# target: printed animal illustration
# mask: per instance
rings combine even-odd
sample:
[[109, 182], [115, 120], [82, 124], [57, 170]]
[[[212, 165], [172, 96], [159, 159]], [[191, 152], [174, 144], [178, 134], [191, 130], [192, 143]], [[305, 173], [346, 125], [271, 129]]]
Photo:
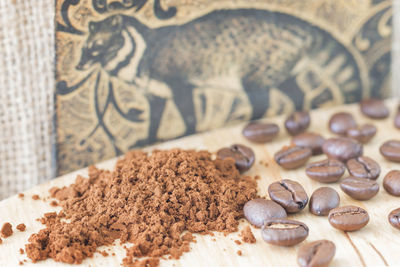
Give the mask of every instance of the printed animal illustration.
[[[311, 106], [316, 106], [328, 95], [337, 94], [345, 102], [361, 98], [363, 87], [368, 88], [367, 72], [360, 68], [360, 57], [356, 51], [348, 49], [330, 34], [322, 29], [294, 16], [282, 13], [255, 9], [239, 9], [235, 10], [217, 10], [181, 25], [167, 26], [152, 29], [133, 17], [124, 15], [112, 15], [103, 20], [89, 23], [89, 34], [82, 48], [82, 54], [77, 69], [86, 69], [95, 64], [99, 64], [111, 75], [133, 83], [137, 78], [146, 77], [166, 83], [172, 91], [174, 101], [183, 118], [186, 128], [185, 136], [196, 131], [196, 119], [193, 98], [193, 88], [214, 83], [220, 77], [236, 77], [240, 83], [240, 87], [245, 91], [253, 108], [252, 119], [259, 118], [264, 115], [270, 105], [269, 91], [273, 88], [278, 89], [298, 103], [302, 103], [307, 93], [314, 93], [316, 97], [312, 99]], [[165, 104], [160, 98], [149, 93], [147, 97], [150, 105], [151, 120], [148, 143], [156, 140], [157, 131]], [[138, 120], [133, 114], [130, 119]], [[141, 111], [135, 114], [140, 117]]]

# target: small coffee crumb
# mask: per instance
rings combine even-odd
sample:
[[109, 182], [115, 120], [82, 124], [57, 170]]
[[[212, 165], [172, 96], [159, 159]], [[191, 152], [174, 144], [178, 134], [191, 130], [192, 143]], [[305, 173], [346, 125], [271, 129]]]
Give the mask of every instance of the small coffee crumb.
[[234, 241], [237, 245], [241, 245], [242, 243], [238, 240], [234, 240]]
[[240, 250], [238, 250], [237, 253], [239, 256], [242, 256], [242, 251]]
[[253, 178], [256, 180], [258, 180], [262, 178], [258, 175], [257, 175]]
[[16, 227], [16, 229], [17, 229], [22, 232], [26, 230], [26, 227], [24, 223], [20, 223], [22, 224], [18, 224]]
[[12, 235], [13, 233], [12, 226], [9, 222], [5, 222], [7, 223], [4, 223], [2, 227], [0, 233], [1, 231], [1, 236], [4, 238], [6, 238]]
[[1, 238], [0, 239], [0, 244], [2, 244], [2, 242], [3, 242]]
[[106, 257], [110, 255], [105, 251], [101, 251], [100, 254], [104, 257]]
[[24, 194], [23, 193], [19, 193], [18, 196], [20, 198], [24, 198]]
[[116, 254], [114, 252], [110, 255], [115, 256]]
[[53, 200], [53, 201], [50, 202], [50, 205], [54, 207], [58, 206], [58, 202]]
[[256, 241], [256, 240], [252, 232], [250, 227], [248, 226], [247, 226], [241, 231], [240, 236], [242, 237], [242, 241], [246, 243], [255, 243]]
[[21, 247], [19, 250], [20, 254], [24, 254], [24, 251]]
[[24, 263], [21, 261], [19, 261], [19, 265], [23, 265]]
[[40, 199], [39, 195], [36, 194], [32, 196], [32, 199], [35, 200], [39, 200]]

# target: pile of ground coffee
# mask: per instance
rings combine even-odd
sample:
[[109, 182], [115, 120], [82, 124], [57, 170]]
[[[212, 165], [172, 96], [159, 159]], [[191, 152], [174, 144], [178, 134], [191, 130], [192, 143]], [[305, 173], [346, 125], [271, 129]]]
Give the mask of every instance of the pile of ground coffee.
[[[173, 258], [179, 258], [182, 253], [189, 250], [189, 242], [193, 241], [192, 233], [206, 234], [212, 231], [233, 232], [238, 230], [238, 219], [243, 217], [243, 204], [257, 196], [256, 183], [251, 177], [241, 177], [233, 159], [214, 160], [208, 151], [187, 151], [176, 149], [167, 151], [155, 151], [150, 154], [140, 151], [128, 152], [124, 158], [118, 161], [114, 171], [100, 170], [94, 167], [89, 167], [89, 178], [78, 176], [74, 184], [61, 188], [52, 188], [51, 193], [58, 201], [63, 210], [58, 213], [47, 213], [41, 220], [47, 227], [31, 236], [26, 247], [26, 253], [34, 262], [48, 258], [67, 263], [81, 263], [84, 258], [91, 257], [99, 246], [112, 244], [118, 237], [122, 243], [129, 242], [135, 244], [127, 250], [127, 256], [124, 260], [124, 266], [143, 265], [158, 265], [160, 256], [169, 255]], [[139, 257], [147, 257], [139, 263]]]

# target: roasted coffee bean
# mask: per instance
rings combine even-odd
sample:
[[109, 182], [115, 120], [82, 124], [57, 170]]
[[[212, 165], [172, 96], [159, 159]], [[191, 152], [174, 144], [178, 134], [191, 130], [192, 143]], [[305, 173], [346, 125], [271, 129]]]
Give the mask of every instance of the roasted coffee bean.
[[319, 240], [304, 245], [300, 247], [297, 257], [297, 261], [300, 267], [327, 267], [334, 256], [336, 251], [336, 247], [334, 243], [328, 240]]
[[398, 170], [393, 170], [386, 174], [383, 181], [383, 186], [386, 191], [390, 194], [394, 196], [400, 196], [400, 171]]
[[251, 122], [245, 126], [242, 132], [243, 136], [247, 139], [252, 142], [259, 143], [264, 143], [272, 141], [278, 134], [279, 132], [279, 127], [277, 124], [271, 123]]
[[286, 169], [295, 169], [300, 167], [304, 165], [308, 160], [311, 157], [312, 153], [310, 148], [295, 146], [286, 146], [288, 147], [284, 147], [274, 155], [274, 158], [277, 163], [282, 167]]
[[298, 221], [282, 219], [274, 219], [266, 222], [262, 228], [262, 237], [264, 241], [270, 244], [282, 246], [292, 246], [297, 244], [305, 240], [308, 235], [309, 231], [308, 227], [303, 223]]
[[330, 158], [334, 158], [339, 160], [345, 162], [350, 159], [361, 156], [363, 152], [363, 148], [361, 144], [355, 140], [350, 138], [342, 137], [337, 138], [331, 138], [326, 140], [323, 145], [323, 152]]
[[324, 183], [330, 183], [338, 181], [343, 175], [346, 169], [345, 165], [340, 161], [335, 159], [327, 159], [321, 161], [315, 162], [308, 164], [306, 168], [306, 172], [307, 176], [314, 180]]
[[366, 200], [370, 199], [376, 195], [378, 193], [379, 189], [379, 185], [373, 180], [362, 178], [351, 176], [341, 181], [340, 186], [343, 192], [344, 192], [352, 198], [358, 200]]
[[351, 175], [355, 177], [371, 179], [376, 180], [380, 174], [380, 167], [378, 163], [372, 159], [366, 156], [362, 156], [360, 157], [354, 158], [347, 161], [346, 165], [348, 170], [350, 174]]
[[320, 216], [324, 216], [329, 214], [330, 210], [339, 206], [340, 202], [340, 198], [338, 193], [333, 188], [327, 187], [321, 187], [316, 190], [315, 190], [311, 196], [309, 204], [309, 209], [312, 214]]
[[217, 158], [221, 159], [232, 158], [235, 160], [235, 164], [238, 170], [242, 173], [248, 170], [253, 164], [255, 160], [255, 156], [253, 150], [250, 148], [243, 145], [238, 144], [234, 144], [227, 148], [223, 148], [217, 151]]
[[365, 99], [360, 102], [360, 106], [361, 110], [362, 113], [367, 116], [374, 119], [383, 119], [388, 117], [389, 115], [389, 110], [385, 105], [383, 101], [378, 99]]
[[264, 223], [268, 220], [273, 219], [279, 219], [287, 217], [286, 211], [280, 205], [275, 202], [271, 200], [262, 199], [254, 199], [249, 201], [245, 204], [243, 209], [245, 218], [253, 225], [257, 227], [262, 227]]
[[321, 135], [315, 133], [307, 132], [306, 133], [302, 133], [293, 137], [292, 139], [292, 143], [297, 146], [302, 147], [307, 147], [311, 149], [313, 155], [317, 155], [322, 154], [322, 146], [325, 140]]
[[308, 111], [298, 111], [293, 113], [286, 119], [284, 124], [286, 129], [290, 135], [295, 135], [299, 134], [303, 132], [309, 127], [310, 123], [310, 116]]
[[400, 229], [400, 208], [393, 210], [388, 216], [389, 223], [394, 227], [398, 229]]
[[394, 120], [394, 123], [395, 127], [400, 129], [400, 106], [399, 106], [396, 113]]
[[391, 140], [386, 142], [380, 147], [380, 153], [388, 160], [394, 162], [400, 162], [400, 141], [395, 140]]
[[346, 134], [348, 129], [353, 128], [357, 126], [356, 122], [351, 114], [346, 112], [340, 112], [335, 114], [330, 118], [329, 123], [329, 128], [333, 133], [341, 135], [345, 135]]
[[369, 216], [366, 210], [356, 206], [348, 205], [349, 206], [344, 206], [336, 208], [331, 210], [328, 216], [329, 223], [334, 227], [340, 230], [345, 231], [355, 231], [360, 229], [367, 225], [369, 221]]
[[307, 194], [302, 186], [298, 182], [288, 179], [284, 179], [279, 182], [275, 182], [269, 185], [268, 190], [269, 195], [271, 199], [279, 204], [289, 213], [295, 213], [301, 211], [306, 206], [308, 202], [308, 198]]
[[353, 138], [354, 139], [362, 143], [366, 143], [370, 141], [375, 135], [377, 131], [377, 128], [374, 126], [370, 124], [363, 124], [365, 125], [355, 127], [353, 128], [349, 128], [347, 131], [347, 137]]

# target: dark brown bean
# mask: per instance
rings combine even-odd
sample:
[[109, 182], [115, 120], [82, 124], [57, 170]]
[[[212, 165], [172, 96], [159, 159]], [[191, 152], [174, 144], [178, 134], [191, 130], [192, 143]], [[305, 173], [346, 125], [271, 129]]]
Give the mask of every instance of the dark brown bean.
[[353, 139], [344, 137], [340, 137], [338, 138], [331, 138], [326, 140], [323, 145], [323, 152], [330, 158], [334, 158], [344, 162], [348, 161], [349, 159], [361, 156], [363, 152], [363, 148], [361, 144], [357, 141]]
[[386, 191], [390, 194], [394, 196], [400, 196], [400, 171], [398, 170], [393, 170], [386, 174], [383, 181], [383, 186]]
[[319, 216], [324, 216], [329, 214], [330, 210], [339, 206], [340, 202], [340, 198], [338, 193], [333, 188], [327, 187], [321, 187], [316, 190], [315, 190], [311, 196], [309, 204], [309, 209], [312, 214]]
[[297, 146], [303, 147], [307, 147], [311, 149], [313, 155], [317, 155], [322, 154], [322, 146], [325, 140], [321, 135], [315, 133], [307, 132], [306, 133], [302, 133], [293, 137], [292, 139], [292, 143]]
[[367, 225], [369, 221], [369, 216], [366, 210], [356, 206], [349, 205], [347, 206], [339, 207], [331, 210], [328, 216], [329, 223], [334, 227], [340, 230], [345, 231], [355, 231], [360, 229]]
[[284, 179], [279, 182], [275, 182], [269, 185], [268, 190], [269, 195], [271, 199], [279, 204], [289, 213], [295, 213], [301, 211], [306, 206], [308, 202], [308, 198], [307, 194], [302, 186], [298, 182], [288, 179]]
[[234, 144], [227, 148], [223, 148], [217, 151], [217, 158], [221, 159], [232, 158], [235, 160], [235, 164], [238, 170], [242, 173], [248, 170], [253, 165], [255, 160], [255, 156], [253, 150], [250, 148], [246, 146], [238, 144]]
[[292, 246], [297, 244], [301, 242], [307, 238], [309, 231], [308, 227], [303, 223], [298, 221], [282, 219], [275, 219], [266, 222], [262, 228], [262, 237], [264, 241], [270, 244], [282, 246]]
[[310, 116], [308, 111], [298, 111], [293, 113], [286, 119], [284, 124], [286, 129], [290, 135], [295, 135], [299, 134], [303, 132], [309, 127], [310, 123]]
[[365, 125], [355, 127], [353, 128], [349, 128], [347, 131], [347, 136], [356, 140], [362, 143], [366, 143], [368, 142], [376, 135], [377, 129], [374, 125], [368, 124], [363, 124]]
[[279, 132], [279, 127], [277, 124], [271, 123], [251, 122], [245, 126], [242, 132], [243, 136], [247, 139], [252, 142], [259, 143], [264, 143], [272, 141], [278, 134]]
[[297, 257], [297, 261], [300, 267], [325, 267], [329, 265], [334, 256], [336, 251], [336, 247], [334, 243], [328, 240], [319, 240], [304, 245], [300, 247]]
[[400, 229], [400, 208], [393, 210], [388, 216], [389, 223], [394, 227], [398, 229]]
[[352, 198], [358, 200], [366, 200], [370, 199], [376, 195], [378, 193], [379, 189], [379, 185], [373, 180], [351, 176], [341, 181], [340, 186], [343, 192], [344, 192]]
[[389, 115], [389, 110], [385, 105], [383, 101], [378, 99], [365, 99], [360, 102], [360, 106], [361, 110], [362, 113], [367, 116], [374, 119], [383, 119], [388, 117]]
[[354, 158], [347, 161], [346, 165], [349, 172], [352, 176], [362, 178], [371, 179], [376, 180], [380, 174], [381, 169], [378, 163], [372, 159], [366, 156], [362, 156], [360, 157]]
[[300, 167], [304, 165], [312, 155], [311, 149], [305, 147], [291, 146], [286, 146], [288, 147], [284, 147], [274, 155], [274, 158], [277, 163], [282, 167], [286, 169], [295, 169]]
[[390, 140], [386, 142], [380, 147], [380, 153], [388, 160], [394, 162], [400, 162], [400, 141], [394, 140]]
[[353, 117], [350, 113], [344, 112], [340, 112], [335, 114], [330, 118], [329, 123], [329, 128], [333, 133], [341, 135], [345, 135], [348, 129], [356, 127], [357, 125]]
[[257, 227], [262, 227], [267, 220], [274, 219], [286, 218], [287, 215], [285, 210], [281, 206], [275, 202], [271, 200], [262, 199], [254, 199], [249, 201], [245, 204], [243, 209], [245, 218], [253, 225]]
[[308, 164], [306, 168], [306, 172], [307, 176], [314, 180], [324, 183], [328, 183], [337, 182], [343, 175], [346, 169], [345, 165], [341, 161], [334, 159], [327, 159], [321, 161], [315, 162]]

